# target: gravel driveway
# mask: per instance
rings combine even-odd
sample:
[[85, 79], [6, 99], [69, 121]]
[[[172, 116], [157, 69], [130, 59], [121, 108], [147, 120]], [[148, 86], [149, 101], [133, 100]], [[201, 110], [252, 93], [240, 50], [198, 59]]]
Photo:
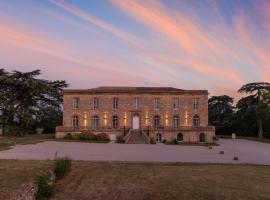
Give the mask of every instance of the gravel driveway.
[[[118, 144], [114, 143], [104, 144], [100, 144], [76, 142], [58, 142], [54, 141], [25, 145], [17, 145], [12, 149], [0, 152], [0, 159], [19, 159], [38, 160], [53, 159], [56, 153], [61, 156], [67, 155], [75, 160], [100, 161], [143, 161], [166, 162], [183, 162], [206, 163], [238, 163], [261, 164], [270, 165], [270, 144], [255, 142], [254, 141], [242, 140], [220, 139], [218, 142], [221, 146], [214, 146], [212, 150], [206, 147], [198, 146], [188, 146], [156, 144], [157, 145], [141, 144]], [[238, 156], [239, 160], [234, 162], [233, 158], [234, 156]], [[224, 151], [224, 154], [219, 154], [220, 151]]]

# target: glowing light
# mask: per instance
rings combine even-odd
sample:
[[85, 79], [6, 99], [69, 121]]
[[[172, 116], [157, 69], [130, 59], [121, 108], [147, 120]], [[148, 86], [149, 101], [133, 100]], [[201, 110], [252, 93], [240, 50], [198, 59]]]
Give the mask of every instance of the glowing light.
[[185, 111], [185, 125], [188, 125], [188, 113], [189, 112]]
[[107, 114], [105, 112], [104, 117], [104, 126], [107, 126]]
[[145, 117], [145, 123], [147, 127], [148, 125], [148, 118], [149, 120], [148, 116], [148, 112], [146, 112]]
[[84, 112], [83, 123], [85, 128], [86, 126], [87, 128], [87, 112]]
[[127, 113], [125, 113], [124, 116], [124, 124], [126, 127], [127, 123]]
[[168, 120], [169, 122], [168, 118], [168, 114], [166, 114], [165, 119], [165, 123], [167, 127], [168, 125]]

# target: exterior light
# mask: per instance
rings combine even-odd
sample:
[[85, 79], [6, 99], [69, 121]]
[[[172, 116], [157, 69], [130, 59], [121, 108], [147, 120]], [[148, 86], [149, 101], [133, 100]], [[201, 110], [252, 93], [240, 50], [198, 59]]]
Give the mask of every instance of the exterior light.
[[145, 123], [147, 127], [148, 125], [148, 112], [146, 112], [145, 117]]
[[188, 113], [189, 112], [185, 111], [185, 125], [188, 125]]
[[104, 117], [104, 125], [107, 126], [107, 114], [105, 112]]
[[84, 127], [87, 127], [87, 112], [84, 112], [83, 121]]
[[125, 111], [124, 118], [124, 124], [126, 127], [127, 121], [127, 113]]
[[168, 118], [168, 114], [166, 114], [165, 117], [165, 123], [167, 127], [168, 125], [168, 120], [169, 122]]

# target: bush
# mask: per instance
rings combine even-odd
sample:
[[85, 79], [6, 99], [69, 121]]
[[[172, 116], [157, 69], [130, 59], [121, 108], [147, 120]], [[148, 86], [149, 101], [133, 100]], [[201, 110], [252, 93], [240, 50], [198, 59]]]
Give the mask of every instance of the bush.
[[154, 138], [152, 137], [150, 137], [150, 144], [156, 144], [156, 142]]
[[163, 141], [162, 139], [162, 143], [165, 143], [163, 144], [167, 143], [167, 141], [165, 138]]
[[45, 171], [37, 177], [36, 182], [38, 188], [37, 193], [37, 199], [42, 199], [47, 197], [51, 197], [53, 195], [55, 187], [55, 184], [51, 174], [49, 171]]
[[70, 135], [72, 134], [67, 134], [64, 138], [64, 139], [73, 140], [79, 140], [92, 141], [105, 142], [109, 142], [110, 140], [107, 134], [105, 133], [100, 133], [96, 135], [88, 131], [83, 131], [82, 133], [78, 134]]
[[57, 179], [59, 179], [63, 178], [66, 173], [70, 170], [71, 166], [71, 159], [66, 156], [67, 157], [61, 158], [56, 158], [54, 166], [54, 172]]
[[102, 141], [107, 142], [105, 141], [110, 141], [110, 140], [107, 134], [105, 133], [100, 133], [96, 135], [94, 136], [96, 136], [96, 140], [98, 141]]
[[122, 135], [118, 135], [116, 138], [116, 143], [125, 143], [124, 138], [124, 136]]

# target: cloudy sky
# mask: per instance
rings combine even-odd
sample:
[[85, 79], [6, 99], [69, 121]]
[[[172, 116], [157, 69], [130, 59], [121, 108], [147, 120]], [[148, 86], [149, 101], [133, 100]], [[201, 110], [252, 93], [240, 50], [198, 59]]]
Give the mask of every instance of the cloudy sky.
[[98, 86], [170, 86], [185, 89], [208, 89], [212, 95], [228, 94], [237, 97], [236, 91], [244, 83], [258, 81], [270, 81], [270, 1], [266, 0], [146, 0], [41, 0], [29, 0], [25, 1], [17, 0], [0, 0], [0, 67], [9, 70], [17, 70], [28, 71], [38, 68], [43, 71], [42, 77], [49, 79], [66, 79], [71, 88], [90, 88]]

